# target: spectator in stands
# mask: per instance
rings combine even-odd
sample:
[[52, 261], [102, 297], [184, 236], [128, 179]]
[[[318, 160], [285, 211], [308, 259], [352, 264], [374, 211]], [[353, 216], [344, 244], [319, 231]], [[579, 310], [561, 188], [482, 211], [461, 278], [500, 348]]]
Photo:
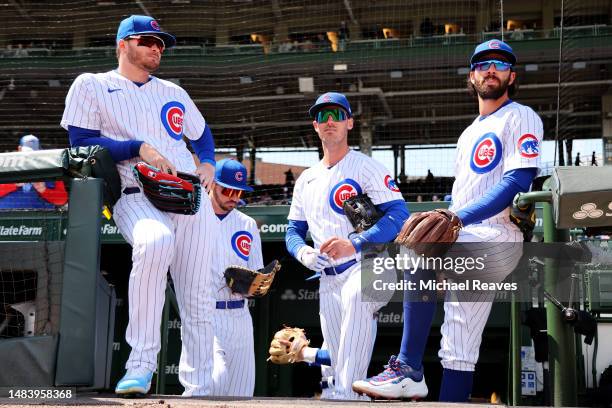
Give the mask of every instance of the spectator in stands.
[[437, 202], [441, 201], [438, 195], [433, 195], [432, 198], [432, 202]]
[[450, 194], [446, 194], [443, 201], [447, 202], [451, 202], [452, 200], [452, 195]]
[[427, 171], [427, 174], [425, 179], [427, 182], [431, 182], [434, 181], [434, 176], [430, 170], [429, 168]]
[[321, 51], [327, 51], [331, 50], [331, 43], [325, 34], [319, 33], [321, 34], [317, 34], [316, 39], [316, 48]]
[[17, 48], [15, 51], [15, 57], [26, 57], [29, 55], [27, 50], [24, 48], [23, 44], [19, 43], [18, 45], [17, 43]]
[[522, 30], [518, 27], [514, 29], [514, 30], [510, 36], [512, 40], [514, 40], [519, 41], [524, 39], [524, 35]]
[[[5, 184], [0, 184], [0, 209], [52, 209], [66, 204], [68, 200], [67, 193], [63, 182], [59, 180], [54, 182], [13, 183]], [[38, 138], [33, 135], [26, 135], [21, 138], [17, 150], [24, 152], [40, 150], [40, 143]]]
[[339, 51], [345, 51], [346, 47], [346, 43], [350, 40], [350, 34], [349, 30], [345, 21], [342, 21], [340, 27], [338, 31], [339, 47]]
[[420, 30], [421, 36], [425, 37], [429, 37], [433, 35], [434, 29], [434, 27], [429, 17], [426, 17], [423, 22], [421, 22], [420, 26]]
[[293, 52], [293, 45], [290, 39], [289, 38], [285, 38], [280, 44], [278, 48], [278, 52], [281, 53]]
[[294, 174], [293, 173], [291, 169], [288, 169], [285, 173], [284, 171], [285, 177], [285, 185], [288, 186], [293, 186], [295, 182]]
[[418, 194], [420, 195], [417, 195], [416, 200], [416, 202], [423, 202], [423, 198], [422, 195]]
[[576, 166], [580, 166], [581, 164], [580, 154], [579, 151], [576, 155], [576, 156], [574, 164]]
[[596, 153], [594, 150], [592, 153], [591, 164], [591, 166], [598, 166], [596, 158]]

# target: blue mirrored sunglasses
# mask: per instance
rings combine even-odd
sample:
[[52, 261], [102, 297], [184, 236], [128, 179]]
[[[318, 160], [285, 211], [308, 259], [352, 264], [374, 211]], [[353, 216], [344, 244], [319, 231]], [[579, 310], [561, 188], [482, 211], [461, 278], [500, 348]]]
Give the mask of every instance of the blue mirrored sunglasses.
[[485, 61], [480, 61], [473, 64], [472, 63], [471, 70], [486, 71], [490, 68], [493, 63], [497, 71], [506, 71], [513, 67], [511, 63], [498, 60], [487, 60]]
[[326, 123], [331, 116], [334, 122], [343, 121], [347, 119], [348, 117], [347, 113], [343, 109], [339, 108], [335, 108], [331, 109], [323, 109], [317, 112], [315, 120], [319, 123]]

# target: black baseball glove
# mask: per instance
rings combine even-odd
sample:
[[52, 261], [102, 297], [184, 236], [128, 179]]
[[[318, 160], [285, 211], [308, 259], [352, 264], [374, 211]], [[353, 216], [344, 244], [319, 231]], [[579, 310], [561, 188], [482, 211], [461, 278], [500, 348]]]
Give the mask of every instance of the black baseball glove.
[[233, 293], [238, 293], [248, 297], [260, 297], [266, 295], [274, 279], [276, 272], [280, 271], [281, 265], [278, 260], [274, 260], [263, 268], [257, 271], [242, 266], [232, 265], [226, 268], [224, 275], [227, 285]]
[[343, 202], [343, 211], [355, 229], [355, 232], [360, 233], [367, 230], [373, 226], [382, 216], [376, 208], [369, 197], [365, 194], [360, 194], [350, 198]]
[[145, 195], [154, 206], [163, 211], [181, 214], [191, 215], [196, 214], [200, 206], [201, 194], [201, 187], [199, 178], [194, 175], [177, 171], [177, 176], [165, 173], [154, 167], [143, 162], [139, 162], [133, 168], [134, 175]]

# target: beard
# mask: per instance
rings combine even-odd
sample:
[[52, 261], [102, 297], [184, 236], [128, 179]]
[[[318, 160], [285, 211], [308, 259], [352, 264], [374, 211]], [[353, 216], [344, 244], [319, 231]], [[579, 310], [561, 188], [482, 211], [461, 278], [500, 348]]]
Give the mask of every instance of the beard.
[[[502, 97], [506, 92], [509, 86], [510, 78], [510, 74], [507, 79], [503, 81], [499, 78], [495, 76], [488, 76], [484, 78], [481, 82], [477, 82], [473, 85], [479, 97], [484, 100], [496, 100]], [[488, 78], [493, 78], [498, 81], [498, 85], [487, 85], [486, 82]]]
[[131, 64], [136, 66], [150, 73], [154, 72], [158, 69], [160, 64], [160, 60], [153, 60], [130, 50], [127, 54], [128, 59]]

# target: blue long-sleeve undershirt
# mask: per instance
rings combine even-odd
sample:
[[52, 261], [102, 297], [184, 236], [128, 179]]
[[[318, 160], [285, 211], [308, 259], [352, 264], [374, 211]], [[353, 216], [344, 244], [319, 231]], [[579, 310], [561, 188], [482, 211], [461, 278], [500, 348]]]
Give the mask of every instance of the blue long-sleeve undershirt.
[[496, 215], [509, 206], [517, 193], [528, 191], [534, 178], [537, 174], [537, 168], [521, 168], [506, 172], [501, 181], [494, 186], [479, 199], [467, 207], [457, 211], [457, 215], [461, 219], [464, 226], [476, 223]]
[[306, 236], [308, 229], [308, 225], [306, 221], [291, 220], [291, 218], [288, 222], [288, 227], [286, 232], [285, 239], [286, 247], [288, 251], [293, 257], [297, 259], [297, 254], [300, 248], [306, 245]]
[[[364, 243], [384, 243], [393, 240], [399, 232], [405, 220], [409, 217], [409, 213], [406, 204], [403, 200], [396, 200], [376, 205], [376, 208], [385, 215], [373, 226], [368, 230], [352, 236], [350, 240], [358, 253]], [[285, 237], [286, 246], [289, 253], [296, 258], [300, 248], [305, 245], [306, 234], [308, 230], [308, 225], [306, 221], [288, 220], [288, 228]]]
[[[70, 143], [72, 147], [99, 145], [108, 149], [114, 161], [117, 162], [130, 159], [139, 155], [140, 148], [143, 142], [138, 140], [118, 141], [102, 136], [99, 130], [94, 130], [73, 126], [69, 126], [68, 131]], [[190, 142], [201, 162], [207, 162], [215, 165], [214, 154], [214, 141], [211, 130], [206, 125], [203, 133], [199, 139]]]

